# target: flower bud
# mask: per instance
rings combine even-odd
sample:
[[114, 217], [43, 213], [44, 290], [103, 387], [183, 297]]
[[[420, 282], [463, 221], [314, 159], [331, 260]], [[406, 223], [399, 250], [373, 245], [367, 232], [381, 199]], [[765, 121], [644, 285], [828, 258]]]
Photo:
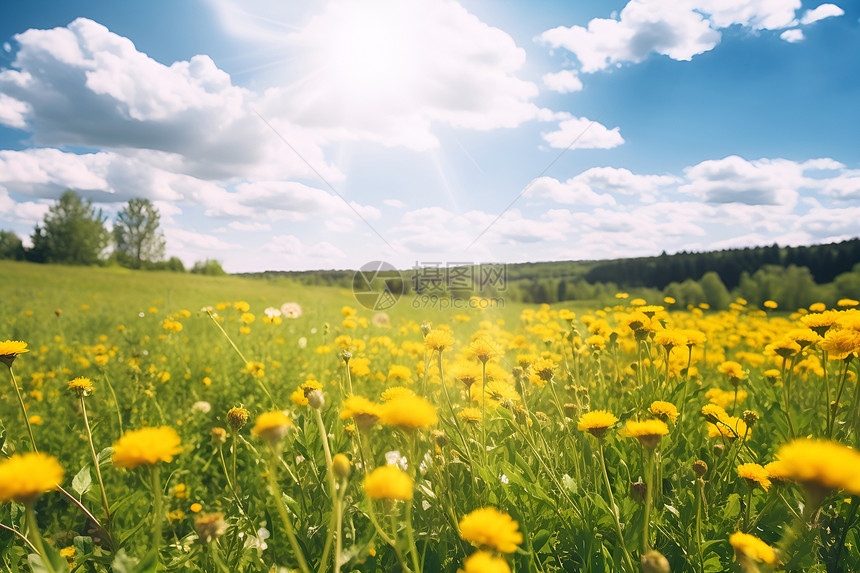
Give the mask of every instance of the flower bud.
[[671, 570], [669, 562], [663, 554], [655, 550], [652, 550], [642, 555], [641, 560], [642, 569], [643, 573], [671, 573]]
[[697, 478], [701, 478], [707, 473], [708, 467], [706, 463], [701, 460], [696, 460], [692, 465], [693, 470], [697, 477]]
[[351, 463], [347, 456], [341, 453], [335, 455], [332, 461], [332, 466], [334, 474], [337, 478], [342, 479], [348, 478], [351, 472]]
[[315, 389], [308, 393], [306, 397], [309, 405], [315, 409], [320, 410], [325, 403], [324, 396], [320, 390]]

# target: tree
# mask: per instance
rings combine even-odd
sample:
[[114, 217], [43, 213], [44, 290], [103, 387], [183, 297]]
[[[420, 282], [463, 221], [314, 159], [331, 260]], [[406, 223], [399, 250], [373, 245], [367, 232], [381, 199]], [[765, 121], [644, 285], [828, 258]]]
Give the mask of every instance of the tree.
[[117, 259], [123, 265], [138, 269], [158, 262], [163, 259], [165, 251], [165, 242], [164, 235], [159, 231], [160, 215], [157, 209], [148, 199], [140, 198], [132, 198], [118, 214], [113, 231]]
[[731, 297], [727, 289], [717, 273], [713, 271], [709, 271], [703, 275], [699, 282], [704, 294], [706, 301], [712, 309], [726, 309], [731, 301]]
[[103, 250], [107, 246], [109, 235], [104, 225], [106, 220], [101, 211], [92, 206], [92, 200], [84, 200], [74, 191], [68, 189], [48, 211], [41, 226], [36, 226], [32, 239], [31, 258], [38, 262], [48, 262], [81, 265], [91, 265], [99, 262]]
[[21, 239], [13, 232], [11, 231], [0, 230], [0, 259], [23, 260], [25, 252]]
[[214, 259], [207, 259], [195, 262], [191, 270], [191, 273], [215, 276], [226, 275], [226, 273], [223, 269], [220, 262]]

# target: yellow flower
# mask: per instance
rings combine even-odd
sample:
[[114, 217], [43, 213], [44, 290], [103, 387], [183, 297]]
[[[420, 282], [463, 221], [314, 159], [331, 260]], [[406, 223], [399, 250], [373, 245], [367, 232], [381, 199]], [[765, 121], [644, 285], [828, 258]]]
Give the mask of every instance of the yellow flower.
[[479, 547], [484, 547], [507, 553], [515, 552], [518, 545], [522, 543], [523, 539], [522, 533], [518, 530], [518, 523], [509, 516], [492, 507], [476, 509], [462, 518], [459, 524], [461, 538]]
[[199, 503], [193, 503], [189, 508], [191, 512], [196, 513], [200, 512], [203, 508], [201, 504]]
[[29, 352], [26, 342], [7, 340], [4, 342], [0, 342], [0, 361], [10, 367], [18, 355]]
[[351, 396], [345, 400], [340, 414], [340, 418], [345, 420], [352, 417], [360, 430], [365, 431], [369, 430], [380, 419], [382, 407], [378, 404], [367, 399], [361, 396]]
[[257, 378], [263, 378], [265, 374], [265, 365], [259, 362], [249, 361], [243, 370], [244, 372], [253, 376]]
[[308, 401], [306, 397], [303, 389], [299, 388], [292, 392], [290, 396], [290, 400], [295, 404], [299, 406], [304, 406], [308, 405]]
[[680, 330], [666, 329], [656, 333], [654, 337], [654, 343], [664, 347], [667, 351], [671, 351], [673, 348], [686, 346], [688, 342], [688, 338], [686, 334]]
[[496, 353], [491, 345], [481, 338], [479, 338], [471, 343], [470, 350], [481, 362], [485, 363]]
[[233, 430], [236, 431], [240, 430], [247, 422], [250, 414], [247, 409], [240, 407], [234, 407], [227, 411], [227, 419], [228, 423]]
[[404, 396], [409, 397], [416, 395], [412, 390], [402, 386], [394, 386], [388, 388], [382, 392], [381, 396], [384, 401], [387, 402]]
[[607, 430], [611, 426], [615, 424], [618, 420], [613, 414], [605, 410], [594, 410], [586, 413], [581, 416], [577, 425], [578, 430], [583, 431], [587, 431], [596, 437], [600, 438]]
[[722, 418], [719, 418], [717, 422], [708, 425], [709, 437], [723, 437], [734, 440], [735, 438], [748, 439], [751, 431], [743, 419], [725, 414]]
[[30, 504], [40, 495], [45, 492], [56, 489], [63, 478], [64, 471], [55, 458], [43, 453], [26, 453], [24, 454], [14, 454], [9, 458], [0, 463], [0, 501], [14, 501], [18, 503]]
[[276, 442], [284, 437], [289, 429], [293, 426], [292, 420], [282, 411], [271, 411], [259, 415], [256, 420], [252, 433], [257, 436], [271, 443]]
[[416, 396], [401, 396], [390, 401], [382, 406], [380, 416], [384, 424], [410, 429], [433, 426], [438, 423], [438, 416], [435, 407], [424, 398]]
[[771, 564], [776, 563], [776, 555], [773, 549], [767, 544], [755, 536], [740, 532], [736, 532], [730, 536], [729, 541], [735, 551], [735, 555], [738, 560], [751, 559], [755, 561]]
[[44, 422], [41, 416], [37, 415], [33, 415], [28, 418], [29, 423], [33, 425], [42, 425]]
[[768, 479], [782, 482], [788, 480], [787, 469], [784, 462], [779, 460], [775, 460], [763, 466], [767, 473]]
[[860, 332], [852, 330], [842, 329], [831, 329], [825, 335], [819, 346], [827, 352], [830, 359], [849, 359], [852, 355], [856, 355], [860, 354]]
[[668, 426], [661, 420], [651, 419], [653, 420], [640, 421], [628, 420], [624, 429], [622, 432], [624, 436], [637, 438], [642, 446], [649, 449], [655, 448], [662, 438], [662, 436], [668, 434]]
[[408, 367], [400, 365], [392, 365], [389, 367], [388, 378], [393, 380], [408, 381], [411, 379], [411, 371]]
[[65, 558], [69, 560], [73, 560], [75, 556], [75, 550], [74, 546], [70, 546], [60, 550], [60, 555]]
[[797, 439], [781, 447], [775, 457], [781, 462], [783, 472], [786, 477], [803, 485], [808, 488], [813, 487], [828, 490], [844, 490], [855, 495], [860, 494], [860, 452], [835, 442], [823, 440]]
[[173, 456], [181, 452], [180, 439], [174, 428], [164, 426], [128, 431], [114, 444], [114, 452], [112, 458], [114, 465], [132, 469], [142, 465], [153, 465], [159, 462], [172, 462]]
[[469, 408], [465, 408], [457, 413], [458, 418], [465, 422], [472, 424], [479, 424], [482, 420], [482, 410], [478, 408], [471, 407]]
[[453, 336], [448, 331], [439, 329], [434, 329], [427, 334], [424, 340], [426, 349], [432, 352], [436, 351], [441, 352], [450, 347], [454, 341]]
[[364, 488], [367, 494], [374, 499], [411, 500], [413, 497], [414, 482], [410, 476], [393, 465], [386, 465], [375, 469], [365, 480], [364, 484]]
[[771, 484], [768, 471], [766, 468], [758, 464], [752, 463], [745, 463], [738, 466], [737, 470], [739, 477], [746, 479], [752, 488], [756, 484], [760, 485], [766, 492]]
[[824, 336], [827, 331], [836, 323], [839, 315], [833, 311], [824, 311], [822, 308], [822, 312], [815, 312], [801, 317], [801, 322], [820, 336]]
[[842, 307], [854, 307], [860, 305], [860, 301], [852, 299], [844, 298], [837, 301], [837, 306]]
[[731, 383], [736, 385], [739, 382], [744, 379], [745, 375], [743, 367], [737, 361], [727, 361], [722, 363], [718, 367], [718, 371], [726, 375]]
[[649, 413], [653, 416], [665, 422], [670, 419], [673, 424], [680, 415], [675, 405], [669, 402], [663, 401], [653, 401], [649, 408]]
[[88, 396], [93, 393], [94, 387], [90, 379], [85, 377], [81, 377], [71, 380], [68, 384], [68, 389], [74, 392], [79, 396]]
[[778, 307], [778, 303], [772, 300], [767, 300], [763, 302], [763, 306], [769, 309], [775, 309]]
[[477, 551], [465, 560], [463, 564], [464, 568], [458, 570], [458, 573], [511, 573], [510, 567], [504, 559], [483, 551]]

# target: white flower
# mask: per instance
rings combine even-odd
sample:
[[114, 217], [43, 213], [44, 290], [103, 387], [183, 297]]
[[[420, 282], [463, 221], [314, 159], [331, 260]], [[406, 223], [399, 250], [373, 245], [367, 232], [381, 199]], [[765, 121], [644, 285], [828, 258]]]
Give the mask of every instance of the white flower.
[[307, 347], [307, 339], [306, 337], [302, 337], [298, 339], [298, 344], [299, 348], [304, 349]]
[[502, 483], [504, 484], [508, 484], [509, 482], [509, 478], [504, 474], [500, 474], [499, 478]]
[[211, 404], [206, 401], [196, 401], [192, 406], [192, 411], [204, 413], [205, 414], [211, 412]]
[[288, 318], [294, 319], [300, 317], [302, 314], [302, 310], [301, 306], [297, 303], [293, 302], [287, 302], [282, 305], [280, 311], [283, 317]]
[[278, 309], [274, 307], [269, 307], [264, 310], [264, 314], [269, 318], [280, 317], [282, 312]]

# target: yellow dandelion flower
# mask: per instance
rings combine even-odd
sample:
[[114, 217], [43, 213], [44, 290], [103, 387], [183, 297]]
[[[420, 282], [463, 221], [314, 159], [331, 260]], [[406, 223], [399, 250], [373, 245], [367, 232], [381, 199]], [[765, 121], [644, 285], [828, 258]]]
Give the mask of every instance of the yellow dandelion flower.
[[742, 365], [735, 361], [727, 361], [720, 364], [717, 369], [721, 373], [726, 375], [731, 383], [735, 384], [745, 378], [745, 372]]
[[382, 411], [382, 406], [361, 396], [351, 396], [345, 400], [339, 417], [344, 420], [350, 418], [354, 419], [358, 428], [363, 431], [369, 430], [380, 419]]
[[709, 437], [713, 438], [718, 437], [722, 437], [733, 440], [737, 438], [748, 439], [751, 433], [750, 429], [743, 419], [737, 417], [726, 415], [716, 421], [717, 422], [708, 424]]
[[856, 300], [847, 298], [844, 298], [837, 301], [837, 307], [857, 307], [860, 302]]
[[203, 508], [203, 506], [199, 503], [192, 503], [190, 507], [190, 511], [194, 513], [199, 513]]
[[438, 423], [438, 415], [435, 407], [424, 398], [416, 396], [401, 396], [390, 401], [382, 406], [380, 417], [383, 423], [406, 429], [413, 429], [434, 426]]
[[780, 460], [775, 460], [763, 466], [767, 473], [767, 477], [773, 481], [783, 482], [789, 479], [785, 463]]
[[825, 334], [823, 339], [820, 344], [820, 347], [827, 352], [830, 359], [841, 360], [848, 360], [853, 356], [860, 354], [860, 332], [854, 330], [840, 329], [831, 329]]
[[490, 358], [496, 354], [496, 352], [492, 346], [483, 339], [479, 338], [471, 343], [469, 350], [479, 360], [485, 364]]
[[823, 440], [797, 439], [781, 447], [775, 457], [781, 462], [784, 475], [790, 480], [798, 482], [808, 488], [813, 487], [826, 490], [844, 490], [855, 495], [860, 494], [860, 453], [853, 449], [835, 442]]
[[500, 552], [507, 553], [515, 552], [524, 539], [518, 528], [518, 523], [509, 516], [492, 507], [478, 509], [464, 516], [459, 524], [461, 538], [481, 548], [490, 548]]
[[385, 402], [388, 402], [401, 397], [408, 397], [415, 396], [415, 393], [410, 389], [405, 387], [399, 386], [394, 386], [388, 388], [382, 392], [381, 397]]
[[820, 336], [824, 336], [827, 331], [836, 323], [839, 315], [833, 311], [824, 311], [822, 308], [822, 312], [815, 312], [801, 317], [801, 322]]
[[253, 434], [260, 437], [270, 443], [276, 442], [283, 438], [287, 432], [293, 425], [292, 421], [286, 413], [282, 411], [271, 411], [259, 415], [252, 430]]
[[470, 407], [464, 409], [457, 413], [458, 418], [463, 421], [470, 424], [476, 425], [482, 422], [482, 410], [478, 408]]
[[760, 485], [764, 491], [767, 491], [771, 485], [768, 470], [764, 467], [758, 464], [752, 463], [745, 463], [738, 466], [737, 470], [739, 477], [746, 479], [752, 488], [756, 484]]
[[433, 329], [424, 337], [425, 347], [432, 352], [442, 352], [451, 346], [454, 341], [453, 337], [447, 330]]
[[410, 476], [393, 465], [386, 465], [375, 469], [365, 480], [364, 485], [365, 492], [371, 497], [375, 499], [387, 499], [407, 501], [413, 499], [414, 482]]
[[483, 551], [477, 551], [465, 560], [463, 564], [464, 568], [458, 570], [458, 573], [511, 573], [511, 570], [505, 559], [491, 555], [493, 554]]
[[247, 409], [240, 407], [233, 407], [228, 411], [226, 416], [228, 423], [233, 430], [236, 431], [240, 430], [248, 421], [250, 414]]
[[308, 405], [308, 400], [304, 392], [301, 388], [299, 388], [292, 392], [290, 396], [290, 400], [295, 404], [299, 406], [304, 406]]
[[56, 458], [43, 453], [27, 453], [23, 454], [14, 454], [9, 458], [0, 463], [0, 501], [14, 501], [18, 503], [30, 504], [43, 493], [57, 489], [63, 478], [64, 472]]
[[127, 431], [114, 443], [114, 452], [112, 458], [114, 465], [132, 469], [142, 465], [153, 465], [159, 462], [171, 462], [174, 456], [181, 452], [180, 439], [174, 428], [163, 426]]
[[637, 438], [642, 446], [649, 449], [655, 448], [662, 438], [662, 436], [668, 434], [669, 430], [666, 423], [660, 420], [653, 419], [641, 421], [628, 420], [622, 432], [623, 436]]
[[617, 417], [605, 410], [594, 410], [586, 413], [581, 416], [577, 425], [578, 430], [583, 431], [587, 431], [596, 437], [600, 438], [608, 429], [618, 421]]
[[0, 343], [0, 361], [10, 367], [18, 355], [28, 352], [27, 343], [20, 341], [7, 340]]
[[674, 404], [664, 401], [653, 401], [649, 408], [649, 413], [653, 416], [665, 422], [668, 421], [675, 423], [680, 414]]
[[740, 532], [736, 532], [730, 536], [729, 541], [735, 551], [737, 561], [750, 560], [772, 564], [776, 562], [776, 553], [770, 546], [763, 541], [752, 535]]
[[243, 372], [247, 373], [256, 378], [263, 378], [265, 375], [265, 367], [263, 363], [253, 361], [249, 361], [244, 367]]
[[388, 379], [406, 382], [410, 381], [411, 377], [411, 370], [407, 366], [399, 365], [391, 365], [389, 368]]
[[93, 393], [94, 387], [91, 380], [85, 377], [79, 377], [68, 382], [68, 389], [80, 396], [88, 396]]

